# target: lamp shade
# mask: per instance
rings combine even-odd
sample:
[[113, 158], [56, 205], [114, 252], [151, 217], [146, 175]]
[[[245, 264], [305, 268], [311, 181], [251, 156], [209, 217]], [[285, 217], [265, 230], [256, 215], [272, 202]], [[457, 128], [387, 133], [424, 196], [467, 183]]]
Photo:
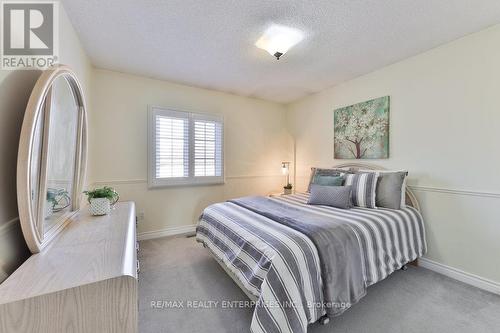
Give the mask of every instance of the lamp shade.
[[285, 175], [289, 175], [289, 166], [290, 162], [282, 162], [282, 168], [281, 166], [282, 174]]
[[301, 41], [304, 37], [304, 33], [297, 29], [280, 25], [273, 24], [269, 27], [255, 44], [258, 48], [266, 50], [270, 54], [275, 56], [279, 59], [280, 56], [284, 54], [292, 47]]

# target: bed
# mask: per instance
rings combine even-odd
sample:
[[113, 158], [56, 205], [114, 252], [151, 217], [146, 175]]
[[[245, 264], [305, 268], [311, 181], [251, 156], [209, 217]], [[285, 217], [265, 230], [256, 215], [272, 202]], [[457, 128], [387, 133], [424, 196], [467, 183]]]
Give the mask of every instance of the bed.
[[[347, 310], [366, 294], [366, 288], [384, 279], [395, 271], [416, 260], [424, 254], [426, 250], [424, 226], [418, 203], [414, 195], [406, 189], [406, 208], [395, 210], [381, 208], [377, 209], [355, 208], [347, 210], [324, 206], [307, 205], [309, 193], [302, 193], [273, 197], [253, 197], [241, 198], [211, 205], [204, 210], [197, 227], [196, 239], [205, 246], [229, 275], [250, 299], [255, 306], [250, 331], [255, 332], [276, 332], [305, 333], [309, 324], [319, 321], [323, 323]], [[370, 165], [345, 164], [338, 167], [381, 169]]]

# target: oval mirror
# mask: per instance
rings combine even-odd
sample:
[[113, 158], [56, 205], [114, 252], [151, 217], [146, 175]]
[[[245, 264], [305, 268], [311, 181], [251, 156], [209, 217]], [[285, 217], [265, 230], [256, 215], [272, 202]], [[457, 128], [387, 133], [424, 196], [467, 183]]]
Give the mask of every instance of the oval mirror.
[[46, 244], [58, 234], [69, 221], [71, 216], [79, 209], [81, 193], [85, 175], [86, 153], [86, 112], [83, 92], [76, 76], [67, 66], [60, 65], [43, 72], [35, 85], [28, 103], [22, 127], [18, 156], [17, 188], [19, 212], [22, 230], [28, 246], [33, 253], [40, 252]]

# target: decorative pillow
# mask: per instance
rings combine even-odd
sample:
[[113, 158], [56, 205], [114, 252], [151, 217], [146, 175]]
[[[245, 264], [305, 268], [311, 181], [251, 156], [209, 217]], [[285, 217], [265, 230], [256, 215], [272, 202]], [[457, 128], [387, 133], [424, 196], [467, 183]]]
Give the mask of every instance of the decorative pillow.
[[407, 173], [402, 185], [402, 188], [401, 193], [402, 191], [401, 202], [400, 209], [406, 208], [406, 189], [407, 185], [408, 173]]
[[377, 185], [378, 173], [374, 172], [368, 173], [346, 174], [345, 186], [352, 186], [351, 197], [353, 206], [356, 206], [370, 208], [376, 208], [376, 189]]
[[379, 175], [377, 183], [376, 196], [376, 203], [377, 207], [381, 207], [393, 209], [401, 209], [406, 207], [406, 182], [408, 171], [404, 170], [400, 170], [396, 171], [392, 170], [360, 170], [359, 172], [365, 173], [370, 172], [377, 172]]
[[316, 174], [313, 179], [312, 183], [317, 185], [330, 186], [342, 186], [344, 181], [344, 177], [342, 175], [336, 176], [335, 176]]
[[377, 207], [381, 207], [393, 209], [400, 209], [405, 207], [405, 194], [406, 190], [404, 186], [407, 172], [401, 171], [399, 172], [386, 172], [380, 173], [377, 184], [376, 197], [376, 203]]
[[314, 178], [316, 175], [335, 176], [341, 176], [342, 174], [351, 173], [355, 173], [347, 169], [333, 168], [318, 168], [312, 167], [311, 170], [311, 174], [308, 187], [307, 192], [310, 192], [311, 185], [313, 182]]
[[352, 186], [324, 186], [315, 184], [311, 184], [311, 192], [309, 197], [308, 204], [315, 205], [323, 205], [330, 206], [338, 208], [347, 209], [351, 208], [351, 194]]

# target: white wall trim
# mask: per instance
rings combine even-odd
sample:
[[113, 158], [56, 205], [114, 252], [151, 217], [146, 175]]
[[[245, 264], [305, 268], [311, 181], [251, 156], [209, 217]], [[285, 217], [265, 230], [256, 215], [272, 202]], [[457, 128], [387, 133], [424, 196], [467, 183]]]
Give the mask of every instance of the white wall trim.
[[500, 198], [500, 193], [481, 191], [462, 189], [454, 189], [437, 187], [429, 186], [413, 185], [409, 184], [408, 186], [415, 191], [432, 192], [450, 194], [456, 195], [473, 196], [481, 197]]
[[191, 225], [181, 226], [172, 227], [168, 227], [163, 229], [153, 231], [149, 231], [138, 233], [137, 237], [139, 241], [164, 237], [177, 235], [195, 232], [196, 224]]
[[[148, 183], [147, 179], [124, 179], [120, 180], [102, 180], [94, 181], [90, 183], [94, 186], [112, 185], [116, 185], [139, 184]], [[226, 180], [237, 179], [247, 179], [264, 178], [268, 178], [285, 177], [279, 173], [274, 175], [246, 175], [226, 176], [225, 178]]]
[[244, 179], [261, 178], [265, 178], [286, 177], [281, 174], [272, 174], [268, 175], [240, 175], [230, 176], [226, 176], [226, 179]]
[[420, 266], [454, 279], [487, 291], [500, 295], [500, 283], [454, 268], [431, 260], [426, 258], [419, 258], [418, 262]]
[[[412, 190], [424, 192], [431, 192], [449, 194], [467, 196], [485, 197], [494, 198], [500, 198], [500, 193], [483, 191], [472, 190], [464, 189], [455, 189], [431, 186], [407, 184]], [[147, 184], [147, 179], [122, 179], [120, 180], [99, 180], [90, 183], [94, 186], [113, 185], [118, 185]], [[240, 179], [270, 178], [284, 177], [280, 174], [274, 175], [244, 175], [226, 176], [225, 180]], [[296, 177], [299, 178], [310, 178], [309, 177]]]
[[[500, 192], [493, 192], [477, 190], [465, 189], [457, 189], [441, 187], [437, 186], [425, 185], [408, 184], [409, 188], [415, 191], [441, 193], [446, 194], [468, 196], [482, 197], [495, 198], [500, 198]], [[296, 176], [297, 179], [309, 179], [311, 176]]]
[[121, 180], [107, 180], [109, 181], [103, 180], [96, 181], [89, 183], [95, 186], [111, 185], [134, 184], [146, 184], [148, 183], [147, 179], [123, 179]]
[[1, 236], [10, 231], [19, 221], [19, 217], [16, 217], [0, 225], [0, 236]]
[[[419, 258], [419, 266], [423, 267], [449, 277], [484, 290], [500, 295], [500, 283], [448, 266], [431, 260], [426, 258]], [[146, 240], [195, 232], [196, 224], [191, 225], [171, 227], [158, 230], [138, 233], [138, 240]], [[0, 228], [0, 236], [7, 232], [19, 221], [18, 216], [1, 225]]]

